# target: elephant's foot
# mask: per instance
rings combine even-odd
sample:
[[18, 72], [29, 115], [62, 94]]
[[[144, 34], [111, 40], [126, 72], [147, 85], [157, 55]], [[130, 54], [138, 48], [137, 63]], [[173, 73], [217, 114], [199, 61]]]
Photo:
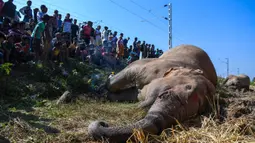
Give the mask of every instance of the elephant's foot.
[[133, 87], [135, 88], [131, 88], [118, 92], [114, 93], [108, 92], [107, 99], [113, 102], [137, 102], [138, 100], [138, 92], [137, 88]]
[[142, 108], [142, 109], [146, 108], [150, 108], [152, 106], [155, 101], [157, 97], [158, 96], [153, 97], [152, 95], [151, 97], [149, 97], [143, 101], [138, 105], [138, 108]]

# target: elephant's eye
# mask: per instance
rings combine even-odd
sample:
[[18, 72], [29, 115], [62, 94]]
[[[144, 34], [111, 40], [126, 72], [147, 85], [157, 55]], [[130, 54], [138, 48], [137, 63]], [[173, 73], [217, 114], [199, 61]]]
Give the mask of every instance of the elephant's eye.
[[187, 90], [191, 90], [192, 88], [192, 86], [190, 85], [186, 85], [185, 88]]

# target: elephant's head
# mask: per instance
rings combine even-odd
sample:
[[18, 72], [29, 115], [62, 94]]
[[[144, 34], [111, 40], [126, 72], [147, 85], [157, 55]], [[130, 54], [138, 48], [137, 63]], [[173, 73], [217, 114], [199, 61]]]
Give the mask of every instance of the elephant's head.
[[227, 77], [223, 83], [225, 86], [233, 89], [237, 89], [241, 84], [240, 78], [236, 77], [238, 76], [231, 75]]
[[215, 91], [215, 87], [209, 80], [205, 78], [201, 70], [195, 70], [183, 68], [178, 68], [174, 69], [170, 69], [166, 73], [159, 83], [148, 87], [153, 88], [157, 88], [157, 86], [163, 87], [162, 92], [156, 94], [156, 99], [155, 101], [149, 110], [147, 115], [141, 120], [133, 124], [129, 125], [125, 127], [108, 127], [107, 123], [96, 121], [89, 125], [88, 130], [89, 134], [96, 139], [106, 138], [111, 142], [125, 142], [132, 134], [134, 128], [142, 129], [146, 133], [159, 134], [165, 129], [176, 123], [176, 120], [183, 121], [196, 114], [200, 111], [204, 109], [207, 104], [207, 98], [211, 98]]
[[[183, 120], [204, 110], [204, 109], [208, 103], [208, 99], [211, 100], [213, 95], [215, 92], [215, 87], [206, 77], [205, 79], [205, 74], [202, 70], [198, 69], [194, 70], [195, 69], [183, 68], [172, 68], [168, 71], [166, 73], [163, 77], [158, 84], [153, 84], [154, 87], [159, 86], [164, 90], [157, 94], [157, 98], [148, 112], [158, 112], [163, 111], [167, 114], [179, 120]], [[149, 88], [153, 88], [151, 85], [148, 89]], [[177, 110], [179, 112], [173, 112]]]
[[240, 83], [239, 79], [236, 77], [232, 77], [234, 78], [228, 79], [228, 82], [227, 80], [226, 85], [233, 86], [238, 86]]

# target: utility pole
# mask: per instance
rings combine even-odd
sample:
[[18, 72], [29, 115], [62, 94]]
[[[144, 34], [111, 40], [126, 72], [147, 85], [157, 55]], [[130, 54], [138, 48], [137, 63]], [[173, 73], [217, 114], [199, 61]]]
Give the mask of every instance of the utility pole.
[[172, 4], [170, 3], [168, 4], [169, 12], [169, 19], [168, 17], [169, 21], [169, 49], [173, 48], [172, 47]]
[[240, 73], [239, 72], [239, 68], [237, 68], [237, 72], [238, 76]]
[[226, 61], [227, 67], [227, 76], [229, 76], [229, 58], [226, 58], [227, 63]]
[[221, 62], [226, 64], [227, 66], [227, 78], [229, 75], [229, 58], [225, 58], [226, 60], [227, 61], [223, 61], [219, 59]]

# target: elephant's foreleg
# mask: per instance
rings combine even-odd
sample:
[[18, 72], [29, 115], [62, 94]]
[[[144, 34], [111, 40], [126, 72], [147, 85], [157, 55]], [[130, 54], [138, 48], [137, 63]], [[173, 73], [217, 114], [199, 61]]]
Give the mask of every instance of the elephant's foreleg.
[[142, 60], [136, 61], [135, 62], [131, 64], [123, 70], [114, 76], [108, 79], [107, 84], [106, 84], [109, 91], [114, 92], [116, 92], [127, 89], [134, 87], [136, 87], [136, 79], [141, 70], [146, 63], [150, 62], [155, 59], [146, 59]]
[[[156, 100], [157, 94], [150, 94], [152, 93], [148, 92], [149, 88], [148, 90], [149, 85], [145, 85], [147, 86], [144, 86], [142, 90], [140, 91], [139, 96], [140, 97], [138, 97], [141, 103], [139, 104], [138, 108], [146, 108], [151, 106], [154, 102]], [[158, 91], [156, 90], [158, 89], [154, 90], [154, 91]]]
[[147, 98], [139, 104], [138, 108], [145, 108], [149, 107], [155, 102], [156, 98], [155, 96], [150, 96]]

